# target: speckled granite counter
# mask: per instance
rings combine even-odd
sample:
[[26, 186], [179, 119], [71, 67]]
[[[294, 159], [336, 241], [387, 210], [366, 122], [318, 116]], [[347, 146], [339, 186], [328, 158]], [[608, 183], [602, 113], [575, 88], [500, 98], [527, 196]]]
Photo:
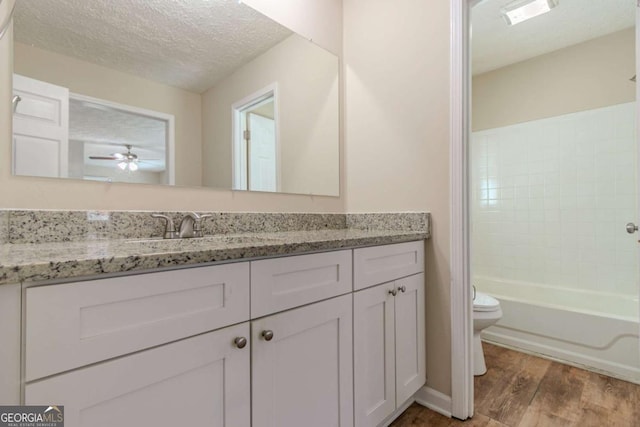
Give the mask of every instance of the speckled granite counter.
[[68, 242], [12, 243], [0, 244], [0, 285], [10, 283], [57, 280], [116, 273], [141, 271], [206, 263], [305, 253], [309, 252], [404, 242], [429, 238], [429, 215], [425, 214], [425, 227], [399, 227], [393, 230], [380, 229], [377, 222], [375, 228], [366, 227], [372, 222], [364, 221], [352, 228], [255, 233], [220, 234], [198, 239], [165, 240], [156, 239], [77, 240]]

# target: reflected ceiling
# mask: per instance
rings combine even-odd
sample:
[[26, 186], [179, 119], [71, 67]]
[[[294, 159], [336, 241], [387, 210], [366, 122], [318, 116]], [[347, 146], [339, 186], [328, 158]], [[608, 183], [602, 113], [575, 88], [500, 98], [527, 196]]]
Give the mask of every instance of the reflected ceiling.
[[16, 5], [15, 18], [15, 41], [81, 59], [161, 83], [200, 93], [209, 88], [236, 69], [291, 35], [291, 31], [236, 0], [57, 0], [53, 1], [35, 0], [19, 0]]
[[69, 119], [69, 140], [84, 143], [84, 160], [86, 165], [106, 167], [115, 167], [115, 163], [110, 161], [90, 159], [89, 156], [108, 156], [118, 153], [126, 152], [126, 145], [132, 145], [132, 152], [139, 156], [144, 161], [139, 164], [140, 170], [157, 172], [165, 170], [165, 141], [167, 130], [165, 121], [130, 113], [80, 100], [71, 99], [69, 103], [70, 112]]

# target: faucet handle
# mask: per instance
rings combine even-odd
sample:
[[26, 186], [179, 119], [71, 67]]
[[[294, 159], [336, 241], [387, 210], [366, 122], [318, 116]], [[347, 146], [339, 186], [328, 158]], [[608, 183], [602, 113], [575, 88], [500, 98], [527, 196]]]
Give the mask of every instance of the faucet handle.
[[214, 216], [211, 214], [207, 214], [197, 215], [196, 213], [197, 219], [194, 223], [194, 237], [203, 237], [204, 233], [202, 225], [202, 220], [206, 218]]
[[165, 215], [159, 214], [153, 214], [151, 215], [153, 218], [157, 218], [165, 220], [165, 230], [163, 238], [166, 239], [172, 239], [178, 237], [173, 220], [169, 217]]

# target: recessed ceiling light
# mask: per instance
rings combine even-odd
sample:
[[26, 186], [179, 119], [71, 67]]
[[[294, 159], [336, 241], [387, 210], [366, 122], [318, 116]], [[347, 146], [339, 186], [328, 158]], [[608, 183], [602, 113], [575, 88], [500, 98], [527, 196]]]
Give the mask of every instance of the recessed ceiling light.
[[508, 25], [514, 25], [548, 12], [559, 4], [559, 0], [517, 0], [506, 5], [500, 10]]

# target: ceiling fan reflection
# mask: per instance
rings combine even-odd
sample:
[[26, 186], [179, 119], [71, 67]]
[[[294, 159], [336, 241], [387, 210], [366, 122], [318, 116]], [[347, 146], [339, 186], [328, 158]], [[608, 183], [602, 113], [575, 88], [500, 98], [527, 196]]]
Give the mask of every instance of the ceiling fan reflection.
[[[130, 150], [134, 147], [128, 143], [125, 147], [127, 150], [126, 152], [118, 153], [113, 153], [108, 156], [89, 156], [89, 159], [96, 160], [113, 160], [120, 161], [116, 164], [120, 169], [125, 170], [134, 171], [138, 170], [138, 162], [145, 162]], [[160, 160], [158, 159], [145, 159], [148, 160]]]

